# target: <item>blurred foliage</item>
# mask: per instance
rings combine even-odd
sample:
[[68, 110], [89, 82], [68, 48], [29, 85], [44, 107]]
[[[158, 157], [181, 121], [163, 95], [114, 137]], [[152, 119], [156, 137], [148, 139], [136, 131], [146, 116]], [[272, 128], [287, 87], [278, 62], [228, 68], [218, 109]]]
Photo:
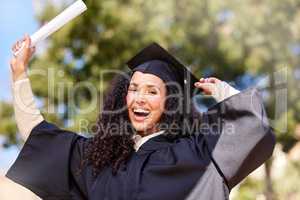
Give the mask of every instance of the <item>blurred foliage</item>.
[[0, 134], [4, 134], [4, 136], [6, 136], [8, 144], [9, 143], [13, 143], [14, 145], [17, 141], [16, 136], [16, 125], [14, 120], [13, 111], [13, 107], [8, 103], [4, 102], [0, 102]]
[[[88, 11], [53, 35], [46, 43], [47, 51], [41, 52], [31, 65], [31, 71], [44, 69], [47, 77], [42, 79], [40, 75], [32, 76], [33, 88], [36, 94], [43, 99], [44, 107], [64, 107], [59, 114], [52, 112], [53, 120], [62, 124], [68, 119], [70, 129], [78, 126], [78, 120], [88, 117], [88, 121], [94, 121], [100, 106], [83, 118], [77, 111], [84, 105], [89, 105], [93, 95], [87, 88], [76, 89], [76, 94], [72, 93], [72, 88], [77, 87], [78, 83], [90, 83], [96, 87], [98, 97], [102, 94], [112, 77], [113, 73], [102, 77], [101, 73], [105, 70], [119, 69], [126, 70], [125, 62], [139, 50], [154, 40], [167, 48], [193, 70], [199, 76], [216, 76], [227, 81], [234, 81], [237, 87], [242, 89], [257, 84], [265, 94], [265, 100], [272, 125], [278, 130], [278, 139], [288, 146], [293, 142], [293, 130], [300, 119], [298, 114], [300, 110], [298, 83], [296, 83], [300, 78], [300, 40], [299, 36], [300, 24], [300, 1], [291, 0], [287, 1], [274, 1], [270, 0], [260, 1], [251, 0], [243, 1], [230, 0], [225, 2], [217, 1], [198, 1], [194, 0], [182, 1], [160, 1], [156, 0], [150, 1], [132, 0], [120, 1], [99, 1], [87, 0]], [[44, 8], [44, 12], [38, 13], [37, 19], [42, 24], [60, 12], [62, 8], [56, 8], [48, 1]], [[288, 108], [284, 109], [279, 107], [286, 95]], [[48, 85], [55, 86], [49, 91]], [[69, 96], [73, 98], [71, 104]]]
[[[288, 199], [289, 200], [296, 200], [300, 199], [300, 190], [299, 192], [300, 185], [299, 181], [300, 173], [300, 163], [298, 160], [297, 162], [293, 161], [288, 161], [290, 162], [286, 162], [284, 167], [285, 169], [284, 171], [274, 173], [273, 182], [274, 189], [275, 193], [273, 199], [284, 200]], [[236, 193], [232, 199], [235, 200], [240, 200], [240, 199], [244, 200], [263, 199], [265, 191], [264, 188], [265, 180], [253, 177], [249, 177], [239, 185], [238, 193]], [[288, 159], [286, 155], [284, 159]]]
[[255, 199], [259, 196], [263, 194], [264, 190], [264, 186], [262, 181], [254, 180], [250, 178], [247, 178], [241, 185], [239, 189], [239, 192], [234, 199], [238, 200], [242, 199], [243, 200], [251, 200]]
[[[86, 133], [90, 131], [83, 128], [86, 124], [92, 124], [96, 119], [101, 106], [101, 98], [97, 98], [96, 107], [90, 112], [81, 114], [80, 109], [90, 105], [95, 96], [100, 97], [109, 85], [113, 73], [101, 77], [101, 72], [108, 69], [116, 69], [127, 70], [124, 63], [139, 50], [154, 40], [169, 49], [172, 53], [190, 67], [199, 78], [203, 76], [215, 76], [226, 81], [233, 81], [238, 88], [243, 89], [247, 87], [256, 85], [261, 90], [272, 125], [275, 128], [278, 140], [283, 146], [286, 152], [298, 141], [294, 135], [294, 130], [300, 119], [300, 91], [298, 82], [300, 78], [300, 0], [266, 0], [262, 1], [254, 0], [246, 0], [242, 1], [234, 0], [221, 1], [215, 0], [171, 0], [162, 1], [158, 0], [147, 1], [141, 0], [113, 0], [107, 1], [85, 0], [88, 10], [81, 16], [77, 18], [53, 35], [42, 45], [47, 51], [39, 50], [31, 65], [31, 79], [34, 92], [39, 99], [43, 113], [48, 120], [77, 132]], [[63, 8], [55, 6], [49, 1], [45, 1], [43, 12], [37, 13], [37, 18], [41, 25], [59, 13]], [[0, 132], [8, 135], [10, 139], [14, 141], [15, 126], [10, 114], [2, 115]], [[241, 189], [246, 194], [241, 199], [250, 199], [249, 186], [262, 190], [263, 184], [253, 187], [254, 183], [250, 181], [243, 185]], [[85, 87], [78, 88], [79, 83], [83, 84], [90, 83], [97, 88], [93, 93]], [[36, 70], [40, 70], [40, 74], [36, 74]]]

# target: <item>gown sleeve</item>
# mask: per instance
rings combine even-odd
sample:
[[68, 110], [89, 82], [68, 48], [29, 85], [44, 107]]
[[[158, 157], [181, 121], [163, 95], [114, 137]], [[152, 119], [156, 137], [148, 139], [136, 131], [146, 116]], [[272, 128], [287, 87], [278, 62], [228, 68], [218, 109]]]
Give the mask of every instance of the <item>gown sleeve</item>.
[[92, 179], [87, 167], [83, 167], [83, 153], [84, 147], [87, 143], [88, 139], [71, 132], [60, 129], [54, 125], [45, 121], [43, 121], [31, 130], [31, 132], [15, 162], [8, 171], [6, 175], [8, 178], [29, 189], [43, 199], [87, 199], [87, 187]]
[[205, 137], [211, 157], [221, 175], [222, 175], [230, 189], [240, 182], [242, 180], [249, 174], [261, 165], [272, 155], [275, 143], [275, 137], [272, 129], [269, 124], [261, 98], [256, 88], [251, 88], [230, 97], [210, 108], [203, 116], [203, 121], [205, 125], [204, 131]]

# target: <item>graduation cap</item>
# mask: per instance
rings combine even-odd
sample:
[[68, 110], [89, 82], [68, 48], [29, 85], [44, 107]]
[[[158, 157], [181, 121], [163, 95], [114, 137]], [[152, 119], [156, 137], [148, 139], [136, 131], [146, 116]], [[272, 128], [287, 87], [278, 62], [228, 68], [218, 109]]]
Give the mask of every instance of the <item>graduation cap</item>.
[[201, 91], [194, 86], [194, 83], [199, 80], [193, 75], [191, 71], [180, 62], [166, 50], [156, 43], [152, 43], [143, 49], [127, 62], [128, 67], [134, 72], [136, 71], [140, 71], [144, 73], [148, 73], [153, 74], [161, 78], [165, 83], [172, 82], [172, 81], [178, 83], [181, 88], [183, 92], [184, 97], [183, 106], [183, 114], [185, 119], [187, 113], [190, 109], [192, 95]]
[[128, 67], [133, 71], [140, 71], [144, 73], [150, 73], [155, 75], [161, 78], [164, 82], [168, 82], [173, 81], [177, 82], [183, 90], [186, 97], [191, 97], [196, 90], [194, 83], [199, 80], [193, 75], [191, 71], [180, 62], [166, 50], [156, 43], [152, 43], [143, 49], [127, 62]]

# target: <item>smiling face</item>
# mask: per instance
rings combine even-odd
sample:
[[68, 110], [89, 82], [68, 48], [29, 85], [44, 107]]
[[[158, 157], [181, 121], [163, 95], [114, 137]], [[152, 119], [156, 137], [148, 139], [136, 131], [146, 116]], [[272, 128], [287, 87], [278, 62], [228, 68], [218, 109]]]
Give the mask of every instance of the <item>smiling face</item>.
[[157, 126], [162, 115], [164, 111], [165, 102], [166, 96], [166, 87], [162, 79], [154, 75], [148, 73], [144, 73], [137, 71], [135, 71], [131, 79], [126, 98], [129, 116], [130, 121], [134, 128], [139, 134], [143, 135], [148, 135], [154, 132], [158, 131]]

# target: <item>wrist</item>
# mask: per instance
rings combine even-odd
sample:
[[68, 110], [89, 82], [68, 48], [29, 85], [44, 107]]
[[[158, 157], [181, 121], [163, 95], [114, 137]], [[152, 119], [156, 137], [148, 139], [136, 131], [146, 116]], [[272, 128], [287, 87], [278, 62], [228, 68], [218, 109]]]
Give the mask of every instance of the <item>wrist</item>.
[[24, 71], [16, 74], [14, 74], [13, 79], [14, 82], [25, 79], [29, 78], [28, 77], [28, 76], [26, 72], [27, 71]]

